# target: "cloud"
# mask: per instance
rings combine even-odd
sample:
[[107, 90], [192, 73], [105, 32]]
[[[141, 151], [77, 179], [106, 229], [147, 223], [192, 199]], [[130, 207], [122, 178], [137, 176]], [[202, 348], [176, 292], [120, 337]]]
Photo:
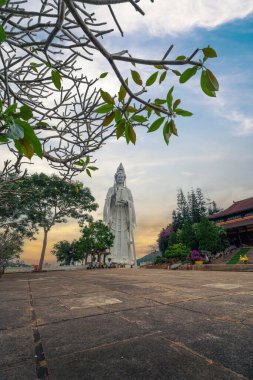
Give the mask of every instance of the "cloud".
[[[209, 29], [214, 28], [222, 24], [238, 19], [242, 19], [253, 12], [253, 4], [252, 0], [246, 0], [242, 1], [236, 0], [183, 0], [179, 1], [175, 0], [168, 1], [164, 0], [156, 0], [154, 4], [147, 0], [139, 3], [145, 13], [144, 17], [137, 12], [128, 4], [121, 4], [113, 8], [120, 24], [126, 34], [135, 33], [141, 31], [153, 36], [159, 36], [169, 34], [180, 34], [198, 27]], [[102, 7], [95, 10], [99, 19], [109, 19], [106, 16], [106, 8]]]
[[191, 172], [186, 171], [182, 171], [181, 174], [182, 176], [189, 177], [193, 176], [193, 173]]
[[233, 111], [233, 112], [227, 115], [225, 115], [226, 119], [227, 119], [233, 122], [232, 128], [234, 135], [241, 136], [248, 136], [253, 134], [253, 117], [249, 117], [238, 111]]

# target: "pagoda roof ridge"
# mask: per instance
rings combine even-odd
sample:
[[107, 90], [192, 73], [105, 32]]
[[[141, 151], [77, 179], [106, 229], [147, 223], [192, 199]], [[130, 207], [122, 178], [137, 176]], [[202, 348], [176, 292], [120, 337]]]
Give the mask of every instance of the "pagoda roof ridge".
[[233, 204], [226, 209], [224, 210], [209, 216], [209, 219], [214, 219], [225, 216], [226, 215], [230, 215], [238, 213], [242, 211], [245, 211], [249, 209], [253, 209], [253, 197], [252, 197], [241, 200], [233, 202]]

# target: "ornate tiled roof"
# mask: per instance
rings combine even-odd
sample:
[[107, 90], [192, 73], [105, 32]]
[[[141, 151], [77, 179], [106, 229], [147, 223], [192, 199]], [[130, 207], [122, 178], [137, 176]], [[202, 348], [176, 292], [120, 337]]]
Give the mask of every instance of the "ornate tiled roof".
[[239, 201], [235, 202], [229, 207], [227, 209], [217, 213], [209, 216], [209, 219], [216, 219], [221, 218], [228, 215], [237, 214], [243, 211], [253, 209], [253, 197]]

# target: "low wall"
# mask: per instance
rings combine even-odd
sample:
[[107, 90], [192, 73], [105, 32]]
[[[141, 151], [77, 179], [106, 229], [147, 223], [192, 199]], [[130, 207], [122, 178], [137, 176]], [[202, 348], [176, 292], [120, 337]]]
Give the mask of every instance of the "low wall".
[[253, 264], [206, 264], [208, 265], [202, 264], [204, 265], [184, 265], [179, 268], [181, 270], [193, 270], [212, 271], [240, 271], [249, 272], [253, 271]]

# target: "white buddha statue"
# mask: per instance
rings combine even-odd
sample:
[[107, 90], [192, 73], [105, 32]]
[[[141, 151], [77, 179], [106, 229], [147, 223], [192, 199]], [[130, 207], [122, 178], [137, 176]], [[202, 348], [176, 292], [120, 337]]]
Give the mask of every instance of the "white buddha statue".
[[130, 264], [131, 265], [135, 264], [136, 258], [133, 230], [136, 224], [136, 220], [133, 199], [131, 192], [126, 186], [125, 182], [126, 178], [125, 172], [122, 163], [118, 167], [115, 177], [114, 186], [109, 188], [105, 202], [103, 216], [104, 221], [110, 228], [115, 237], [114, 244], [111, 250], [111, 257], [113, 262]]

